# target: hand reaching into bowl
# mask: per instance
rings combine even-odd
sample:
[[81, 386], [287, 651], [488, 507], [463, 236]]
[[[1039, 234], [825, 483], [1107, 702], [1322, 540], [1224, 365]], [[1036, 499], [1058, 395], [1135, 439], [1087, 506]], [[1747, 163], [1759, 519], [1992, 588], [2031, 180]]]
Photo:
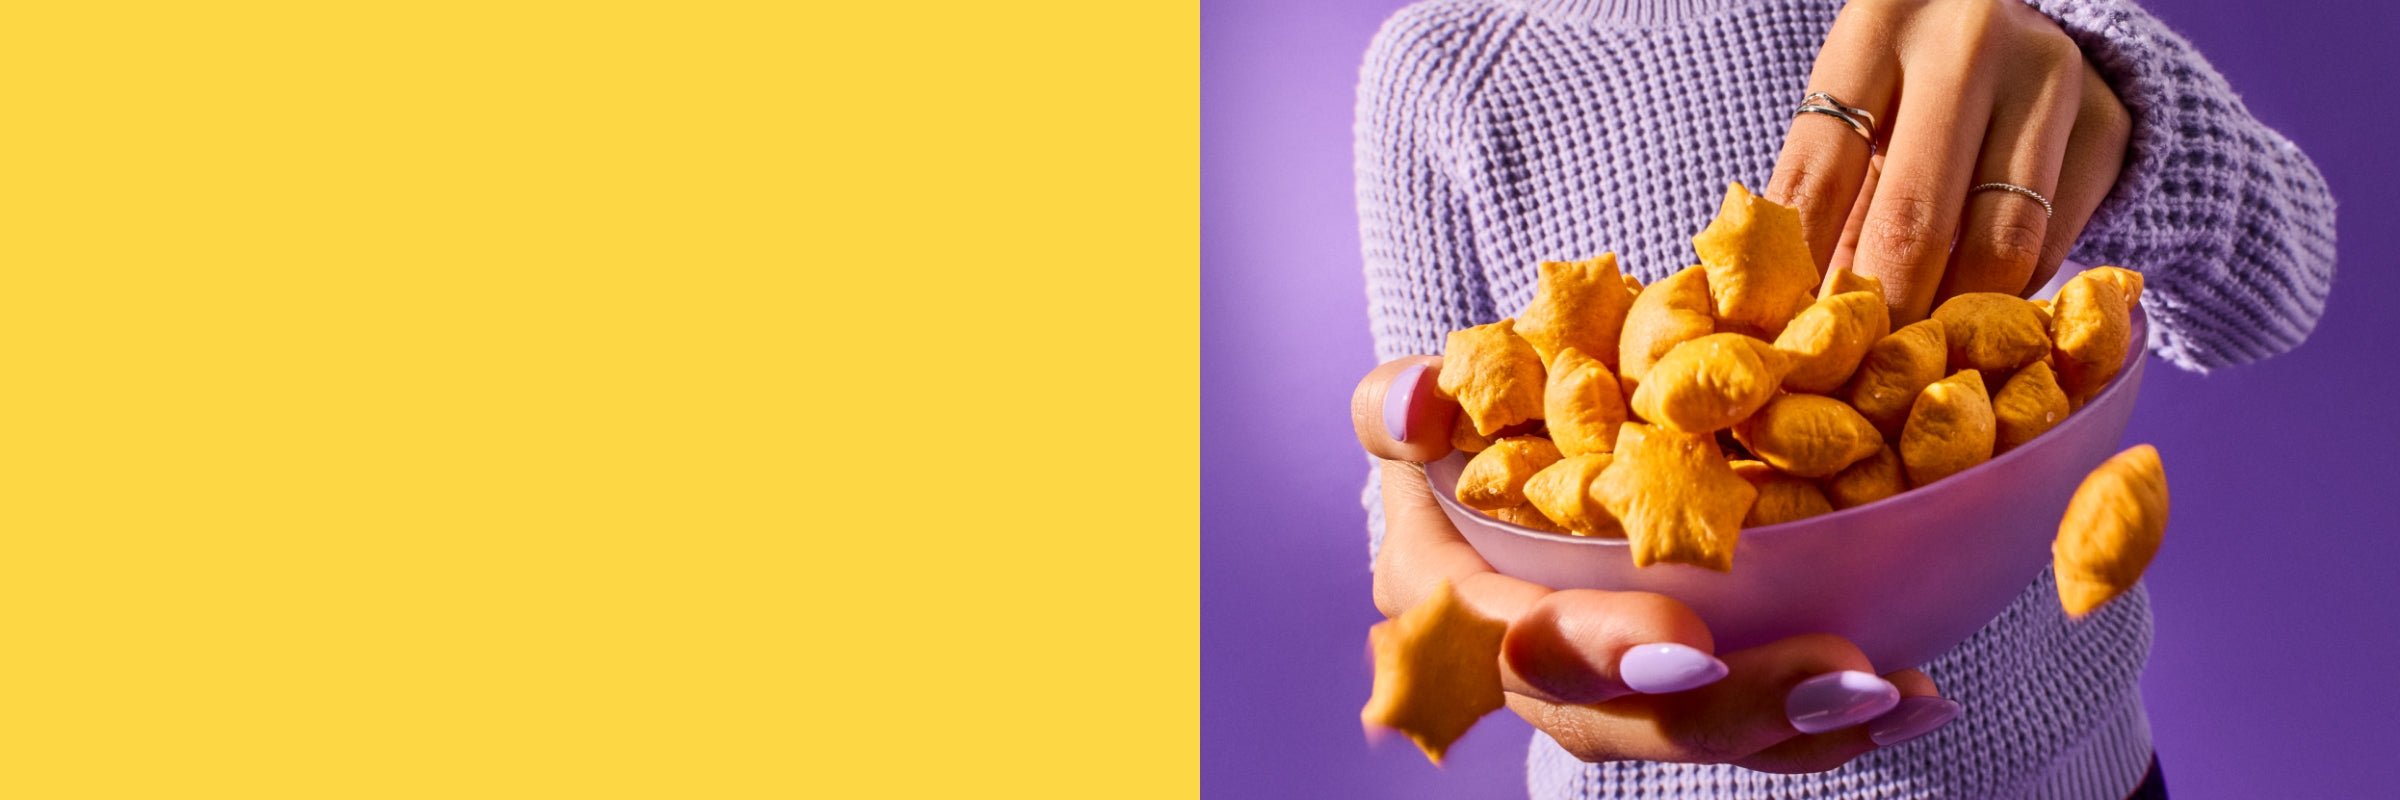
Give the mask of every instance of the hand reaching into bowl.
[[1555, 590], [1498, 573], [1477, 554], [1436, 503], [1419, 464], [1448, 454], [1451, 425], [1460, 409], [1434, 389], [1441, 359], [1419, 356], [1387, 362], [1361, 381], [1353, 398], [1354, 427], [1364, 449], [1381, 459], [1386, 533], [1375, 563], [1374, 596], [1379, 609], [1393, 617], [1418, 604], [1447, 579], [1467, 606], [1508, 624], [1499, 664], [1509, 708], [1581, 759], [1729, 763], [1758, 771], [1787, 773], [1829, 771], [1870, 750], [1920, 736], [1956, 716], [1958, 705], [1940, 698], [1933, 680], [1913, 668], [1876, 677], [1868, 659], [1848, 641], [1829, 635], [1798, 636], [1718, 656], [1708, 627], [1684, 604], [1657, 593]]
[[1819, 265], [1843, 266], [1882, 281], [1895, 328], [1923, 318], [1944, 299], [1967, 292], [2029, 293], [2045, 284], [2118, 179], [2131, 129], [2131, 116], [2070, 38], [2044, 13], [2016, 0], [1858, 0], [1841, 10], [1812, 69], [1809, 109], [1796, 113], [1765, 195], [1799, 209], [1806, 238]]

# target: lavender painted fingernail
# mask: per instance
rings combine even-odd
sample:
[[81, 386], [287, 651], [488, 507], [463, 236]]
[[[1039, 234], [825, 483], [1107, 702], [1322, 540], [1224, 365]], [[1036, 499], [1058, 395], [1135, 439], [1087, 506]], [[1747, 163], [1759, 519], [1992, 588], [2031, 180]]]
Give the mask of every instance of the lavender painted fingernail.
[[1406, 443], [1408, 439], [1410, 412], [1422, 376], [1429, 364], [1419, 363], [1403, 370], [1394, 377], [1387, 388], [1384, 407], [1384, 418], [1388, 433], [1395, 442]]
[[1890, 711], [1899, 701], [1899, 691], [1895, 686], [1875, 675], [1859, 671], [1842, 671], [1816, 676], [1800, 683], [1786, 697], [1786, 712], [1790, 723], [1803, 733], [1821, 733], [1860, 724]]
[[1659, 694], [1683, 691], [1712, 683], [1726, 676], [1730, 670], [1724, 663], [1708, 654], [1688, 646], [1672, 643], [1636, 645], [1621, 657], [1618, 669], [1620, 680], [1634, 691], [1646, 694]]
[[1891, 746], [1919, 737], [1945, 725], [1960, 713], [1961, 707], [1957, 702], [1938, 697], [1922, 696], [1904, 699], [1891, 711], [1874, 719], [1869, 725], [1870, 737], [1878, 746]]

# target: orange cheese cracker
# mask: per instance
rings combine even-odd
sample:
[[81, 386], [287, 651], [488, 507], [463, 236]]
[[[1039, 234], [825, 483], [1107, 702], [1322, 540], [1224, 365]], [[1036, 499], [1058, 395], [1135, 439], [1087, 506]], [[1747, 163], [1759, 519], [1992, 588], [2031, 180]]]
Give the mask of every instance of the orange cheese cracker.
[[1504, 706], [1499, 660], [1500, 645], [1508, 627], [1505, 622], [1480, 615], [1461, 601], [1448, 580], [1440, 581], [1432, 595], [1401, 615], [1371, 627], [1368, 637], [1376, 659], [1372, 695], [1361, 712], [1361, 721], [1371, 732], [1377, 728], [1399, 730], [1416, 743], [1433, 763], [1440, 764], [1448, 748], [1481, 717]]

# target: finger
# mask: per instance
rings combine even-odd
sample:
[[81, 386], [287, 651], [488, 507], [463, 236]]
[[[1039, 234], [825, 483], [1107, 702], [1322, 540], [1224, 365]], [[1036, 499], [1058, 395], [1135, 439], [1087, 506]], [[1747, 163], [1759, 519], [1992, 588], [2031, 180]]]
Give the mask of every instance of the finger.
[[1851, 267], [1856, 273], [1880, 279], [1885, 289], [1895, 328], [1924, 319], [1939, 289], [1971, 169], [1991, 111], [1989, 80], [1964, 74], [1962, 67], [1943, 67], [1941, 73], [1904, 87], [1884, 164]]
[[2083, 75], [2079, 109], [2064, 151], [2057, 191], [2051, 196], [2055, 212], [2046, 231], [2041, 260], [2026, 289], [2027, 294], [2047, 284], [2063, 263], [2086, 224], [2113, 188], [2122, 166], [2131, 130], [2131, 118], [2106, 82], [2087, 64]]
[[1724, 678], [1729, 667], [1711, 655], [1715, 644], [1704, 622], [1684, 604], [1665, 596], [1651, 593], [1570, 590], [1551, 593], [1510, 626], [1502, 647], [1504, 689], [1556, 703], [1597, 703], [1633, 693], [1657, 694], [1689, 690]]
[[1865, 179], [1842, 230], [1841, 238], [1828, 267], [1828, 271], [1836, 268], [1849, 267], [1854, 268], [1855, 255], [1861, 230], [1868, 215], [1873, 195], [1879, 182], [1884, 158], [1879, 155], [1870, 159]]
[[1908, 740], [1945, 724], [1958, 713], [1958, 704], [1940, 697], [1935, 682], [1918, 670], [1891, 672], [1882, 677], [1900, 691], [1899, 703], [1867, 724], [1823, 733], [1796, 736], [1734, 763], [1756, 771], [1786, 774], [1813, 773], [1831, 770], [1875, 748]]
[[1931, 678], [1916, 670], [1906, 670], [1889, 674], [1884, 677], [1902, 690], [1902, 700], [1894, 709], [1870, 722], [1867, 729], [1873, 742], [1879, 747], [1890, 747], [1912, 740], [1945, 726], [1959, 715], [1963, 709], [1959, 703], [1940, 696], [1938, 687]]
[[1634, 694], [1596, 705], [1560, 705], [1513, 693], [1509, 706], [1555, 739], [1571, 753], [1586, 761], [1632, 759], [1697, 763], [1726, 763], [1746, 758], [1808, 731], [1824, 732], [1824, 726], [1850, 727], [1887, 711], [1898, 701], [1898, 689], [1872, 674], [1868, 660], [1857, 648], [1839, 637], [1819, 634], [1794, 637], [1720, 656], [1730, 669], [1727, 678], [1706, 686], [1673, 694]]
[[1450, 433], [1460, 406], [1438, 390], [1437, 383], [1441, 358], [1433, 356], [1408, 356], [1382, 364], [1362, 379], [1354, 391], [1352, 411], [1354, 430], [1363, 448], [1377, 457], [1394, 460], [1424, 462], [1438, 459], [1451, 452]]
[[1551, 590], [1544, 586], [1501, 575], [1492, 568], [1459, 532], [1434, 499], [1420, 465], [1406, 462], [1384, 461], [1381, 479], [1386, 531], [1374, 565], [1373, 594], [1378, 607], [1387, 617], [1396, 617], [1432, 594], [1441, 581], [1450, 581], [1462, 602], [1481, 614], [1505, 622], [1517, 619]]
[[[1795, 112], [1765, 196], [1770, 200], [1798, 208], [1804, 234], [1820, 272], [1829, 266], [1849, 210], [1859, 195], [1873, 147], [1850, 126], [1837, 117], [1811, 112]], [[1872, 120], [1858, 120], [1873, 127], [1889, 119], [1898, 73], [1886, 31], [1864, 13], [1839, 14], [1814, 64], [1809, 80], [1810, 90], [1826, 93], [1841, 103], [1868, 112]]]
[[[2062, 36], [2062, 49], [2049, 55], [2042, 72], [2055, 77], [2019, 91], [1999, 92], [1971, 180], [1976, 187], [1999, 182], [2028, 189], [2047, 199], [2056, 194], [2059, 169], [2074, 122], [2082, 84], [2081, 57]], [[1998, 292], [2021, 296], [2036, 271], [2044, 250], [2046, 230], [2054, 207], [2027, 195], [2001, 189], [1970, 190], [1965, 203], [1964, 222], [1933, 305], [1964, 292]]]

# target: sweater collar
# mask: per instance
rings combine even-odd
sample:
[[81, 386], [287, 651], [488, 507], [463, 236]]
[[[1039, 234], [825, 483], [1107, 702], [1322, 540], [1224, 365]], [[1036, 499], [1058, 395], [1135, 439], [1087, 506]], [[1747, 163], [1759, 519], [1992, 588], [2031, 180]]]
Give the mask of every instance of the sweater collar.
[[1673, 25], [1728, 9], [1751, 4], [1758, 0], [1525, 0], [1526, 5], [1536, 14], [1561, 21], [1585, 23], [1604, 28], [1643, 28]]

